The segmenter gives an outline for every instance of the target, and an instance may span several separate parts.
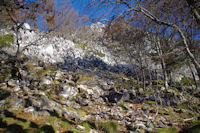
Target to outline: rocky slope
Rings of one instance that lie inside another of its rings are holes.
[[[144,90],[138,85],[134,79],[129,78],[124,75],[120,75],[112,72],[108,73],[110,77],[110,81],[106,78],[101,78],[91,73],[78,72],[69,72],[65,70],[58,69],[52,66],[40,66],[36,63],[28,61],[21,61],[21,65],[19,69],[21,79],[18,79],[17,73],[13,73],[13,67],[11,63],[2,61],[1,64],[1,79],[0,90],[1,126],[0,128],[2,132],[9,130],[20,130],[17,132],[29,132],[34,131],[41,132],[49,129],[53,132],[89,132],[93,133],[98,132],[156,132],[160,130],[167,130],[172,131],[169,128],[179,131],[194,124],[199,120],[200,104],[200,99],[199,92],[196,92],[189,87],[173,88],[166,90],[162,87],[163,83],[161,81]]]
[[[35,32],[25,31],[29,33],[23,34],[22,49],[33,40],[41,41],[43,45],[27,47],[24,53],[20,59],[14,58],[9,55],[14,51],[12,48],[2,48],[0,55],[1,59],[0,84],[0,132],[44,132],[48,133],[55,132],[76,132],[92,133],[105,132],[109,133],[118,132],[135,132],[139,133],[150,132],[186,132],[199,131],[200,111],[200,94],[198,90],[193,89],[187,81],[181,81],[184,86],[177,85],[168,89],[164,89],[164,83],[160,80],[155,80],[152,85],[146,82],[146,89],[142,88],[142,83],[138,83],[133,77],[129,77],[122,73],[125,69],[113,68],[112,63],[112,57],[101,47],[98,52],[88,50],[93,50],[89,45],[83,44],[75,44],[62,38],[43,38],[44,35]],[[27,29],[31,28],[26,26]]]

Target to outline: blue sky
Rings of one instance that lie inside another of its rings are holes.
[[[56,4],[56,8],[59,9],[63,8],[62,7],[62,3],[69,3],[67,2],[71,3],[71,5],[75,10],[76,11],[78,12],[80,16],[83,15],[85,15],[90,18],[90,19],[91,20],[84,25],[89,25],[95,22],[99,22],[99,21],[103,23],[107,22],[106,21],[106,20],[110,20],[112,16],[116,15],[114,14],[119,14],[119,9],[121,8],[114,8],[103,6],[99,7],[101,8],[96,7],[90,10],[87,10],[87,8],[89,4],[92,0],[53,0]],[[126,10],[122,6],[121,11],[122,13],[122,10]],[[43,18],[39,18],[38,21],[41,21],[42,19]],[[43,29],[42,25],[41,27],[40,25],[40,29]],[[30,0],[33,1],[35,0]]]
[[[116,8],[107,7],[104,5],[99,8],[97,7],[90,10],[87,10],[87,8],[89,4],[90,1],[91,3],[91,0],[56,0],[57,2],[57,6],[59,7],[62,3],[63,2],[67,1],[71,2],[72,5],[75,10],[77,10],[80,15],[86,15],[90,17],[93,23],[94,22],[99,21],[103,23],[104,23],[106,19],[111,19],[111,17],[117,14],[119,14],[120,10],[121,12],[126,9],[124,7]]]

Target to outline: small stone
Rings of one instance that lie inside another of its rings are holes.
[[[90,128],[89,133],[98,133],[96,130],[91,129]]]
[[[131,91],[133,96],[136,96],[137,95],[135,90],[133,88],[132,91]]]
[[[154,101],[156,100],[155,96],[152,96],[152,94],[149,98],[149,100]]]
[[[40,111],[37,113],[41,116],[45,116],[46,117],[50,116],[50,113],[47,111]]]
[[[63,88],[63,90],[60,95],[64,97],[64,98],[68,98],[71,99],[75,96],[77,95],[78,91],[77,89],[68,85],[64,85]]]
[[[11,79],[8,81],[8,85],[12,87],[18,86],[19,84],[19,80],[15,80]]]
[[[164,91],[165,89],[166,88],[162,86],[161,89],[161,91]]]
[[[77,102],[82,106],[87,106],[89,104],[89,100],[82,98],[84,99],[80,98]]]
[[[152,122],[150,121],[147,122],[147,127],[152,128],[150,129],[154,128],[154,126]]]
[[[16,92],[20,91],[21,88],[19,86],[15,86],[13,89],[14,92]]]
[[[84,131],[85,129],[85,127],[80,125],[77,125],[76,129],[77,128],[79,130]]]
[[[40,85],[50,85],[52,82],[52,80],[47,78],[43,78],[40,83]]]
[[[55,79],[57,80],[61,78],[62,76],[62,72],[58,71],[57,71],[55,75]]]
[[[139,88],[139,94],[143,94],[144,92],[143,88]]]
[[[23,89],[25,92],[29,92],[30,89],[28,87],[24,86],[23,85]]]
[[[7,88],[7,84],[5,83],[0,83],[0,88],[2,89],[6,89]]]
[[[81,122],[82,121],[86,121],[91,119],[93,117],[91,115],[87,115],[83,117],[80,117]]]
[[[38,94],[41,95],[46,96],[45,92],[41,91],[39,91]]]
[[[26,80],[22,80],[24,81],[21,81],[21,84],[27,87],[30,86],[30,81]]]
[[[26,30],[30,30],[31,28],[29,24],[28,23],[24,23],[23,25]]]
[[[86,85],[82,85],[82,84],[77,87],[79,87],[81,92],[85,92],[90,95],[93,95],[94,94],[93,89],[91,89]]]
[[[4,107],[2,106],[6,104],[6,100],[1,100],[0,103],[0,108]]]
[[[157,124],[158,128],[165,128],[166,127],[162,122],[158,122]]]
[[[143,133],[145,132],[139,129],[137,129],[133,132],[136,133]]]
[[[17,110],[24,107],[23,103],[23,99],[21,98],[17,98],[19,97],[14,96],[11,101],[10,106],[11,104],[10,109],[15,110]]]
[[[30,106],[30,107],[24,109],[24,112],[27,113],[34,112],[35,111],[34,107]]]
[[[151,128],[147,128],[145,132],[149,133],[153,132],[153,129]]]
[[[175,91],[171,89],[167,89],[167,92],[170,93],[176,94],[176,92]]]
[[[146,129],[146,126],[142,123],[136,123],[136,125],[135,126],[139,128]]]

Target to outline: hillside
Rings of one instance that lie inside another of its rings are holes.
[[[200,120],[200,90],[195,86],[190,69],[187,65],[179,64],[172,68],[171,74],[173,82],[166,88],[164,83],[161,66],[152,59],[149,59],[155,52],[153,43],[146,39],[142,43],[145,48],[146,56],[141,58],[146,58],[143,71],[140,70],[141,66],[138,60],[140,58],[137,54],[129,55],[119,41],[113,41],[112,43],[105,39],[103,44],[98,39],[103,36],[104,29],[104,25],[98,23],[88,27],[90,39],[80,38],[76,35],[76,40],[68,40],[63,37],[35,29],[25,23],[23,29],[20,29],[20,51],[22,51],[18,57],[14,56],[17,50],[16,43],[16,34],[7,28],[1,29],[0,48],[0,59],[1,63],[0,72],[0,132],[13,132],[17,133],[30,132],[39,132],[52,133],[56,132],[81,133],[92,133],[105,132],[109,133],[122,132],[133,132],[137,133],[152,132],[158,133],[193,132],[198,133],[200,130],[199,124]],[[132,53],[137,53],[138,49],[130,46],[128,49],[135,49]],[[141,72],[147,73],[143,82]],[[178,48],[174,50],[178,53],[180,49]]]

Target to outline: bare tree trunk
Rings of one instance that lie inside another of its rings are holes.
[[[163,52],[160,45],[160,41],[156,39],[157,41],[155,43],[158,55],[159,55],[160,59],[160,61],[161,65],[164,78],[164,84],[165,88],[168,88],[169,87],[168,82],[168,77],[166,69],[165,60],[164,62]]]
[[[144,68],[142,68],[143,81],[143,88],[145,89],[146,88],[146,84],[144,83],[146,83],[146,79],[145,75]]]
[[[140,50],[139,53],[139,58],[140,70],[142,74],[142,78],[143,86],[144,90],[146,88],[145,84],[146,80],[145,76],[144,67],[142,61],[142,54]]]
[[[156,82],[156,85],[158,85],[158,73],[156,69],[155,70],[155,74],[156,78],[155,76],[156,80],[155,78]]]
[[[16,37],[16,41],[17,49],[15,57],[16,56],[17,58],[20,52],[20,48],[19,37],[19,30],[17,26],[15,30]]]
[[[168,88],[169,87],[168,82],[168,77],[166,69],[166,66],[164,60],[162,58],[161,62],[162,70],[163,70],[164,80],[164,84],[165,88]]]
[[[152,70],[148,69],[149,75],[149,85],[152,85],[152,78],[151,71]]]
[[[147,72],[148,70],[149,77],[148,82],[149,80],[149,85],[152,85],[152,81],[151,70],[149,68],[149,64],[147,62],[147,58],[145,58],[145,63],[147,67]]]
[[[171,71],[167,73],[169,73],[169,83],[171,86],[173,82],[172,81],[172,75]]]
[[[139,82],[139,78],[136,70],[133,68],[133,70],[135,74],[137,82],[138,85]]]
[[[197,90],[198,86],[195,76],[195,73],[193,72],[192,67],[189,61],[187,61],[187,63],[190,69],[193,79],[195,83],[196,88]]]

